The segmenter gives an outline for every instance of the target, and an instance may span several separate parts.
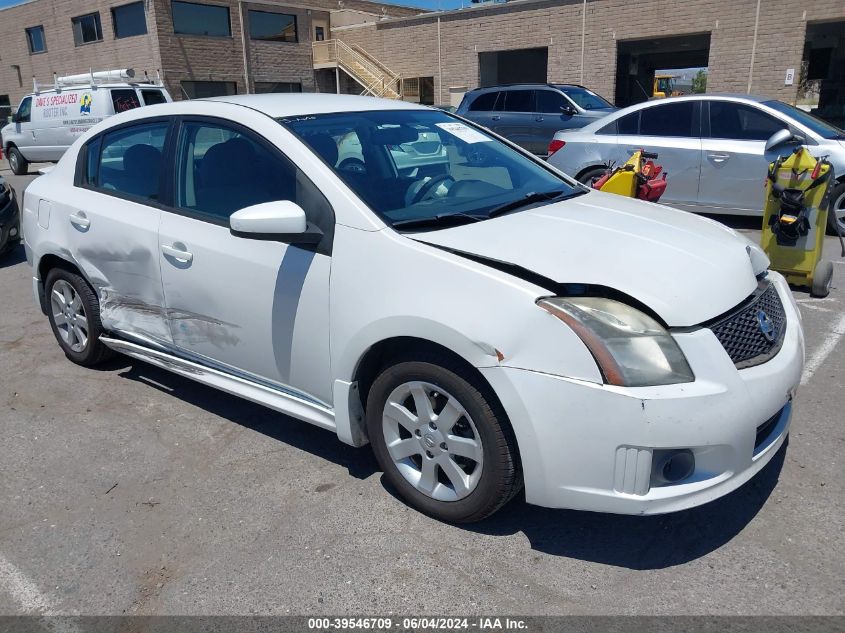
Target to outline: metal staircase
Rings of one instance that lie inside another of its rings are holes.
[[[314,69],[329,68],[339,68],[352,78],[364,88],[360,94],[392,99],[400,99],[400,94],[397,89],[397,83],[400,77],[399,73],[395,73],[359,46],[355,45],[349,45],[337,39],[312,42]]]

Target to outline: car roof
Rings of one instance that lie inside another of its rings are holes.
[[[62,86],[58,91],[55,87],[41,89],[37,92],[30,93],[25,96],[39,96],[45,94],[59,93],[77,91],[95,91],[101,89],[111,89],[115,88],[124,89],[132,88],[155,89],[163,90],[165,86],[150,83],[118,82],[112,83],[95,84],[93,88],[90,84],[82,84]]]
[[[367,96],[330,94],[322,93],[286,93],[282,94],[257,94],[224,96],[198,100],[203,101],[222,102],[244,106],[263,113],[273,118],[330,113],[387,110],[427,109],[425,106],[399,100],[385,99]]]
[[[493,86],[481,87],[468,91],[468,93],[472,93],[499,90],[508,89],[531,88],[555,88],[559,89],[566,88],[586,88],[578,84],[566,83],[514,83],[512,84],[501,84]]]

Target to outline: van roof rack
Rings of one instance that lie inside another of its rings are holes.
[[[162,86],[160,73],[157,69],[155,81],[151,79],[145,70],[142,79],[136,79],[136,71],[132,68],[97,71],[90,69],[88,73],[60,76],[53,72],[53,85],[49,88],[45,88],[39,85],[37,79],[33,76],[33,93],[38,94],[42,91],[53,91],[60,92],[65,88],[88,86],[92,89],[96,89],[100,85],[115,83],[126,83],[134,85],[143,84]]]

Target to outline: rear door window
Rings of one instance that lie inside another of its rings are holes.
[[[499,93],[494,91],[492,92],[484,93],[475,98],[471,103],[469,107],[469,111],[493,111],[495,107],[497,97]]]
[[[135,90],[130,88],[131,89],[116,89],[111,91],[111,97],[115,113],[121,113],[141,106],[140,100]]]
[[[504,92],[504,111],[509,112],[529,113],[534,112],[534,90],[509,90]]]
[[[635,135],[639,134],[639,128],[640,110],[619,118],[616,122],[616,133],[623,135]]]
[[[697,126],[694,127],[695,104],[691,101],[675,103],[668,103],[646,108],[640,111],[640,134],[650,136],[687,137],[698,136]]]
[[[98,189],[141,200],[158,200],[160,179],[163,160],[163,151],[169,125],[166,121],[129,126],[109,133],[88,146],[88,166],[90,170],[93,163],[97,166],[95,174],[87,174],[87,183]]]
[[[709,102],[710,118],[710,138],[725,139],[766,141],[775,132],[788,127],[785,123],[758,109],[748,105],[739,103],[713,100]]]

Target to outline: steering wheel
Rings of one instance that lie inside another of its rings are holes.
[[[415,204],[427,198],[427,196],[435,190],[437,186],[449,180],[454,182],[455,180],[450,174],[442,174],[433,177],[427,182],[423,184],[413,197],[410,204]]]

